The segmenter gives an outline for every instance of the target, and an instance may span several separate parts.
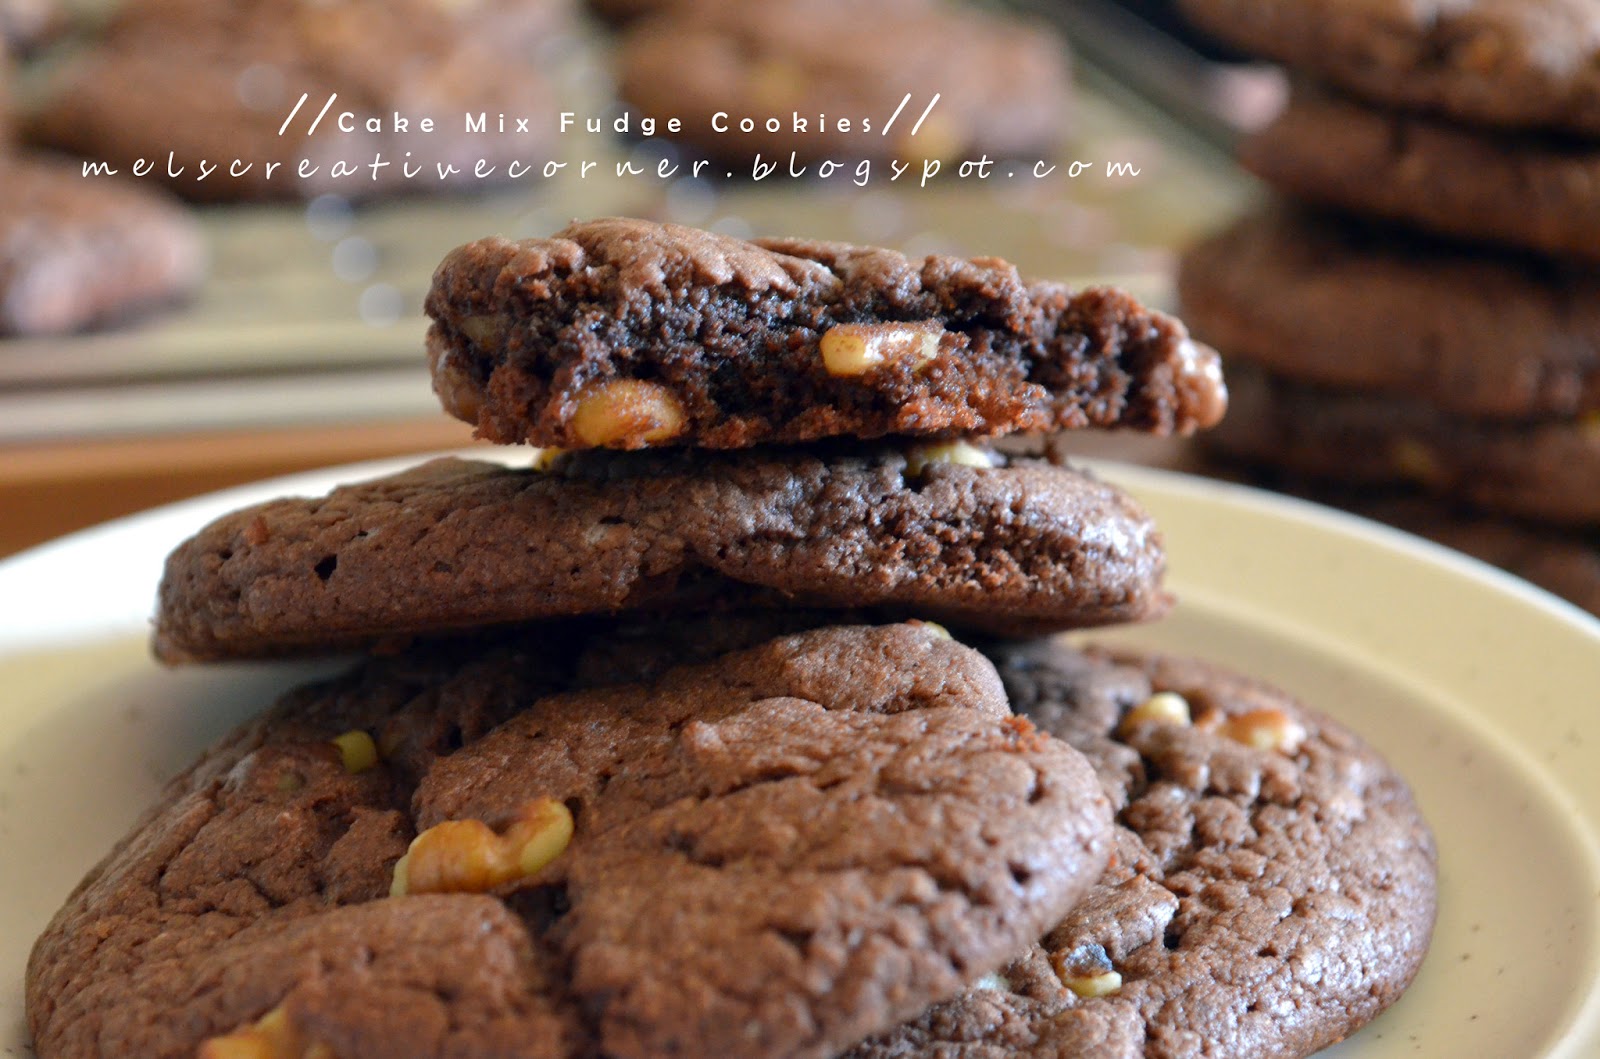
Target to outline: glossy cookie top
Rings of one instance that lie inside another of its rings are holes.
[[[177,548],[167,561],[156,625],[155,653],[168,662],[292,654],[391,644],[419,635],[578,615],[700,613],[746,606],[864,608],[1002,633],[1066,628],[1154,618],[1167,611],[1162,541],[1148,515],[1126,494],[1081,472],[962,443],[937,446],[880,445],[730,452],[572,453],[541,469],[450,459],[337,489],[325,498],[283,498],[223,516]]]

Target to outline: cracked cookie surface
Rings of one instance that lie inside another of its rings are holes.
[[[1190,341],[1181,323],[1107,287],[1073,292],[1058,283],[1025,283],[1011,265],[997,259],[932,256],[918,260],[884,249],[790,239],[748,242],[685,227],[630,219],[580,222],[545,240],[484,239],[453,250],[436,270],[426,306],[433,321],[427,341],[435,388],[445,408],[490,441],[569,448],[683,445],[723,449],[842,436],[997,434],[1095,426],[1118,426],[1163,433],[1207,427],[1222,417],[1227,398],[1215,353]]]
[[[848,1053],[851,1059],[1051,1057],[1055,1059],[1170,1059],[1216,1055],[1246,1059],[1308,1055],[1351,1034],[1395,1000],[1416,973],[1430,939],[1435,912],[1437,861],[1432,837],[1404,783],[1375,752],[1348,731],[1271,688],[1199,662],[1165,657],[1122,659],[1040,642],[990,650],[1017,711],[1080,749],[1095,765],[1117,813],[1117,844],[1105,878],[1030,953],[973,990]],[[1134,717],[1158,690],[1182,695],[1192,715],[1188,725]],[[1120,975],[1120,987],[1100,996],[1080,996],[1062,982],[1110,969]],[[1281,737],[1254,747],[1240,740],[1261,733]]]
[[[654,676],[647,684],[590,686],[584,672],[624,680],[637,669],[627,649],[604,646],[602,665],[585,665],[582,642],[439,646],[439,653],[372,661],[352,675],[300,690],[214,748],[80,886],[36,946],[28,974],[29,1021],[40,1056],[191,1056],[204,1040],[266,1031],[346,1058],[481,1054],[553,1057],[715,1054],[827,1056],[994,971],[1069,909],[1101,873],[1110,849],[1109,804],[1083,756],[1010,714],[992,664],[926,625],[816,629]],[[554,861],[486,891],[389,894],[395,866],[410,844],[411,880],[420,879],[418,835],[454,820],[500,827],[532,797],[563,805],[576,824]],[[329,740],[354,728],[370,733],[382,760],[353,774]]]
[[[572,453],[544,471],[451,459],[336,491],[328,498],[279,500],[223,517],[176,549],[161,587],[155,646],[159,657],[172,662],[332,649],[416,634],[571,615],[628,611],[689,613],[743,606],[869,607],[984,629],[1061,628],[1156,617],[1167,609],[1161,540],[1147,514],[1124,493],[1083,473],[1037,460],[1001,456],[967,445],[953,451],[884,447],[865,450],[765,450],[741,453]]]

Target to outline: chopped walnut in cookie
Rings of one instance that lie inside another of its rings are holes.
[[[335,1053],[325,1044],[308,1040],[290,1021],[285,1006],[279,1005],[254,1022],[224,1036],[211,1038],[202,1043],[197,1054],[197,1059],[336,1059]]]
[[[913,477],[922,475],[928,467],[939,464],[948,464],[986,469],[1001,466],[1005,460],[999,453],[964,440],[959,439],[951,442],[911,446],[906,452],[907,465],[906,474]]]
[[[1268,708],[1255,710],[1229,717],[1221,723],[1220,732],[1229,738],[1254,748],[1292,755],[1297,752],[1307,735],[1304,725],[1282,710]]]
[[[585,390],[579,399],[572,420],[572,429],[584,444],[596,447],[632,449],[672,439],[682,432],[686,422],[682,404],[669,388],[659,383],[630,379],[614,379]]]
[[[1063,985],[1079,997],[1090,998],[1118,993],[1122,985],[1122,975],[1114,969],[1105,948],[1097,944],[1085,944],[1072,951],[1058,954],[1052,959],[1052,965]]]
[[[498,834],[480,820],[447,820],[420,833],[395,866],[390,896],[421,893],[484,892],[536,874],[565,851],[575,829],[571,813],[563,803],[546,798],[527,804],[503,834]]]
[[[937,358],[945,328],[937,320],[905,323],[841,324],[828,329],[820,340],[819,349],[826,371],[833,376],[859,376],[881,366],[909,360],[919,370]]]

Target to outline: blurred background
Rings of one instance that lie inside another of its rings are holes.
[[[532,30],[503,58],[506,76],[538,80],[525,112],[535,132],[516,144],[523,158],[598,162],[588,177],[458,184],[440,192],[427,180],[370,196],[314,187],[220,192],[183,180],[89,177],[70,167],[52,174],[53,195],[98,193],[114,182],[175,203],[196,225],[204,263],[132,299],[41,324],[15,311],[0,344],[0,554],[155,503],[298,468],[469,444],[471,430],[439,413],[422,355],[423,301],[432,268],[451,246],[488,234],[546,236],[576,217],[619,214],[670,220],[737,235],[797,235],[885,244],[916,254],[1003,255],[1032,277],[1119,284],[1168,305],[1176,249],[1236,211],[1252,188],[1228,156],[1235,130],[1267,119],[1282,94],[1282,76],[1265,66],[1235,65],[1195,42],[1164,2],[1077,0],[956,12],[967,22],[932,29],[926,42],[873,33],[865,69],[849,69],[848,40],[872,4],[805,5],[809,27],[726,41],[729,111],[799,66],[775,113],[861,104],[910,84],[918,111],[933,90],[944,93],[936,117],[988,92],[998,114],[1043,104],[1049,123],[997,152],[1060,167],[1047,178],[890,180],[886,165],[866,181],[786,176],[751,180],[743,144],[723,148],[611,131],[617,115],[656,112],[700,118],[692,84],[650,99],[652,87],[697,73],[685,27],[718,30],[783,6],[755,1],[692,5],[526,0]],[[30,267],[54,284],[94,287],[96,270],[162,270],[84,222],[95,206],[32,194],[10,173],[51,153],[94,159],[166,158],[171,148],[214,159],[259,153],[263,132],[247,129],[249,96],[275,67],[296,72],[261,119],[276,126],[307,83],[303,123],[335,86],[358,114],[436,109],[453,128],[463,112],[497,111],[475,95],[421,99],[345,54],[316,55],[323,39],[272,41],[175,0],[133,0],[121,10],[0,0],[0,26],[12,27],[12,169],[0,169],[0,281],[18,287]],[[972,48],[990,22],[1027,37],[1060,63],[1064,83],[1005,61],[1006,47]],[[250,0],[266,19],[330,20],[344,11],[377,22],[388,14],[359,5]],[[861,83],[856,99],[837,92],[809,108],[804,77]],[[399,69],[413,43],[402,30],[378,64]],[[558,130],[560,112],[603,121],[604,131]],[[801,150],[851,161],[852,145],[801,143]],[[457,0],[448,10],[495,6],[512,15],[521,0]],[[808,36],[798,62],[785,66],[783,32]],[[382,30],[358,25],[347,49],[374,48]],[[892,1],[881,18],[933,19]],[[687,162],[734,153],[691,177]],[[673,179],[655,177],[661,160],[684,165]],[[760,146],[787,163],[781,136]],[[97,223],[113,229],[121,222],[110,205]],[[618,161],[650,175],[616,178]],[[967,49],[985,70],[961,70]],[[1066,175],[1077,160],[1093,163],[1075,179]],[[507,40],[504,21],[482,36]],[[244,103],[213,98],[230,87]],[[146,244],[172,237],[143,230]]]

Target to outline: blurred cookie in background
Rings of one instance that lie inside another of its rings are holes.
[[[1422,239],[1346,217],[1314,214],[1279,205],[1251,214],[1187,251],[1178,269],[1182,314],[1197,336],[1223,352],[1232,383],[1235,364],[1254,363],[1297,381],[1403,396],[1458,415],[1501,420],[1566,419],[1600,410],[1600,270],[1544,259]]]
[[[118,322],[191,293],[203,277],[205,254],[198,227],[183,207],[151,189],[113,178],[83,179],[75,162],[0,156],[0,283],[0,335],[60,334]]]
[[[605,23],[617,27],[642,18],[671,13],[695,6],[696,0],[588,0],[585,5],[589,12]],[[846,9],[863,7],[857,0],[724,0],[723,8],[742,7],[756,12],[788,6],[814,11],[830,8]],[[939,0],[871,0],[870,9],[880,12],[885,11],[912,12],[929,9],[937,4]]]
[[[513,58],[530,62],[547,56],[575,32],[577,20],[574,0],[431,0],[432,6],[453,19],[469,37],[506,52]]]
[[[1179,264],[1181,310],[1198,338],[1218,347],[1226,361],[1233,405],[1225,423],[1200,443],[1207,454],[1268,484],[1389,521],[1505,567],[1593,610],[1597,608],[1600,456],[1600,5],[1587,0],[1179,0],[1200,27],[1259,57],[1286,63],[1299,79],[1286,112],[1241,145],[1243,164],[1297,204],[1275,202],[1191,248]]]
[[[1588,0],[1185,0],[1180,6],[1203,30],[1240,49],[1287,65],[1380,105],[1445,114],[1462,121],[1511,128],[1534,128],[1591,135],[1600,134],[1600,4]]]
[[[1514,248],[1600,261],[1600,141],[1535,132],[1509,133],[1476,129],[1406,113],[1380,110],[1303,84],[1295,89],[1288,108],[1273,124],[1242,142],[1241,159],[1246,167],[1280,191],[1295,198],[1407,224],[1442,235],[1481,240]]]
[[[1548,259],[1443,243],[1338,217],[1273,206],[1244,218],[1185,254],[1178,273],[1182,311],[1197,336],[1223,352],[1230,388],[1230,414],[1205,444],[1235,460],[1337,482],[1416,486],[1424,492],[1494,512],[1564,525],[1600,525],[1600,365],[1600,271]]]
[[[1047,155],[1064,139],[1069,111],[1070,81],[1065,44],[1044,25],[980,11],[935,7],[774,4],[758,6],[736,0],[679,0],[667,14],[632,24],[621,42],[618,64],[619,93],[626,104],[661,123],[679,117],[683,128],[675,137],[715,161],[744,165],[756,157],[788,163],[791,151],[800,163],[898,159],[909,162]]]
[[[1204,439],[1207,448],[1248,463],[1337,482],[1390,486],[1410,483],[1428,494],[1467,503],[1482,510],[1568,526],[1600,526],[1600,418],[1595,412],[1575,419],[1498,422],[1454,416],[1423,400],[1307,384],[1236,361],[1229,363],[1230,415]]]
[[[0,0],[0,50],[9,50],[15,54],[25,53],[47,40],[65,27],[68,20],[61,0]]]
[[[199,0],[140,0],[122,9],[99,44],[60,70],[27,130],[35,142],[129,169],[141,158],[152,164],[149,174],[193,201],[309,198],[330,192],[355,200],[395,192],[474,191],[506,178],[510,161],[539,166],[548,156],[554,128],[550,90],[535,68],[479,41],[454,15],[428,0],[258,0],[218,6]],[[469,113],[486,115],[486,130],[473,131],[464,120]],[[527,130],[516,130],[514,118],[530,118]],[[496,128],[499,114],[508,115],[505,133]],[[473,173],[481,159],[487,178]]]

